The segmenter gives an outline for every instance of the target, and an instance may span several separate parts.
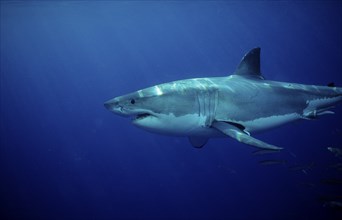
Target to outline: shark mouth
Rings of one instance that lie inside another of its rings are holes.
[[[143,114],[139,114],[135,116],[135,119],[138,120],[144,119],[144,118],[152,116],[154,116],[148,113],[141,113]]]
[[[152,117],[156,117],[156,116],[149,113],[145,113],[147,112],[143,113],[142,113],[134,115],[132,119],[134,121],[138,121],[148,118]]]

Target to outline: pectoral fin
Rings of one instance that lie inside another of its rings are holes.
[[[272,145],[266,143],[252,137],[248,134],[237,127],[231,124],[224,122],[213,122],[212,126],[226,135],[227,135],[239,141],[240,142],[260,148],[265,149],[275,150],[279,150],[283,148]]]
[[[189,140],[193,147],[197,148],[201,148],[207,143],[208,139],[207,137],[189,137]]]

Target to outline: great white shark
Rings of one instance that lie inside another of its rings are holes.
[[[254,48],[245,55],[232,75],[223,77],[197,78],[175,81],[154,86],[111,99],[103,104],[108,110],[118,115],[131,117],[133,124],[149,131],[163,134],[188,137],[192,145],[199,148],[206,144],[209,138],[228,136],[246,144],[265,149],[278,150],[283,148],[266,143],[251,136],[251,134],[269,129],[301,119],[311,120],[325,114],[334,114],[330,109],[337,103],[342,100],[342,88],[331,85],[327,86],[307,85],[293,83],[265,80],[260,71],[260,48]]]

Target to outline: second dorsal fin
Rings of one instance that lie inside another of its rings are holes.
[[[251,50],[246,54],[245,54],[237,68],[235,72],[233,73],[236,75],[251,77],[255,77],[260,79],[264,79],[260,71],[260,47],[256,47],[258,48],[254,48]]]

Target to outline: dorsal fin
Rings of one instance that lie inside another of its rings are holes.
[[[251,50],[246,54],[245,54],[237,68],[234,74],[242,76],[252,77],[256,77],[260,79],[264,79],[265,78],[261,75],[260,68],[260,48],[258,47],[256,48],[254,48]]]

